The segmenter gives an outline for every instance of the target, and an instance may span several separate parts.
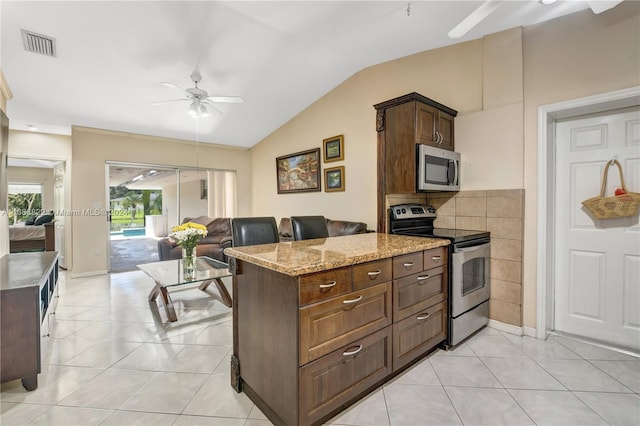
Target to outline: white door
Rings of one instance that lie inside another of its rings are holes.
[[[555,246],[555,290],[554,329],[640,351],[640,229],[638,217],[593,220],[580,202],[599,194],[602,176],[607,161],[615,157],[622,164],[627,190],[640,192],[640,108],[636,108],[611,111],[604,115],[580,117],[556,123]],[[611,196],[620,185],[617,166],[610,166],[605,196]]]
[[[65,225],[66,215],[64,214],[65,208],[65,193],[64,189],[65,179],[65,163],[63,162],[54,166],[54,208],[56,213],[55,220],[55,249],[59,255],[59,266],[66,269],[66,259],[65,255],[66,251],[65,238]]]

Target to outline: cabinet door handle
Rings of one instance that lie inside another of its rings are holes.
[[[416,317],[416,320],[424,320],[428,319],[430,315],[429,313],[424,313],[426,314],[421,314]]]
[[[343,356],[349,356],[354,355],[360,352],[363,348],[363,346],[362,345],[358,345],[358,346],[356,349],[352,350],[348,350],[344,352],[343,351]],[[351,349],[350,347],[349,349]]]
[[[426,280],[430,278],[430,275],[426,274],[428,275],[422,275],[417,277],[418,282],[419,281],[423,281]]]
[[[362,300],[363,298],[363,296],[361,295],[355,299],[345,300],[344,299],[343,304],[351,304],[356,303]]]
[[[440,144],[440,133],[436,131],[435,133],[436,137],[435,144]]]
[[[406,268],[409,268],[414,266],[416,264],[413,262],[407,262],[409,263],[405,263],[402,265]]]
[[[380,274],[381,274],[381,271],[379,270],[376,271],[368,272],[368,276],[373,278],[374,277],[375,277]]]
[[[431,260],[435,262],[439,262],[441,260],[441,256],[433,256],[432,255]]]
[[[337,284],[336,281],[332,281],[326,284],[323,284],[319,285],[319,288],[324,289],[333,287]]]

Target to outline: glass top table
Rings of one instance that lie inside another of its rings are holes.
[[[167,288],[196,283],[200,283],[199,290],[205,291],[212,282],[215,283],[221,296],[223,302],[227,307],[232,307],[232,300],[221,278],[232,276],[226,263],[204,256],[196,257],[195,270],[193,274],[189,274],[185,273],[181,259],[148,263],[136,266],[154,280],[155,284],[149,295],[149,301],[154,303],[158,295],[161,295],[165,306],[165,310],[169,321],[174,322],[177,318],[171,297]]]

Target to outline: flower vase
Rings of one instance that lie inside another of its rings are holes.
[[[183,275],[185,280],[194,279],[196,274],[196,260],[195,251],[194,247],[188,248],[183,247],[182,252],[182,261]]]

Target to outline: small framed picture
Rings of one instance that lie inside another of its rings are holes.
[[[324,161],[325,163],[344,160],[344,135],[339,135],[329,138],[323,140],[324,152]]]
[[[325,175],[325,192],[334,192],[345,191],[345,166],[338,166],[340,167],[328,168],[324,169]]]

